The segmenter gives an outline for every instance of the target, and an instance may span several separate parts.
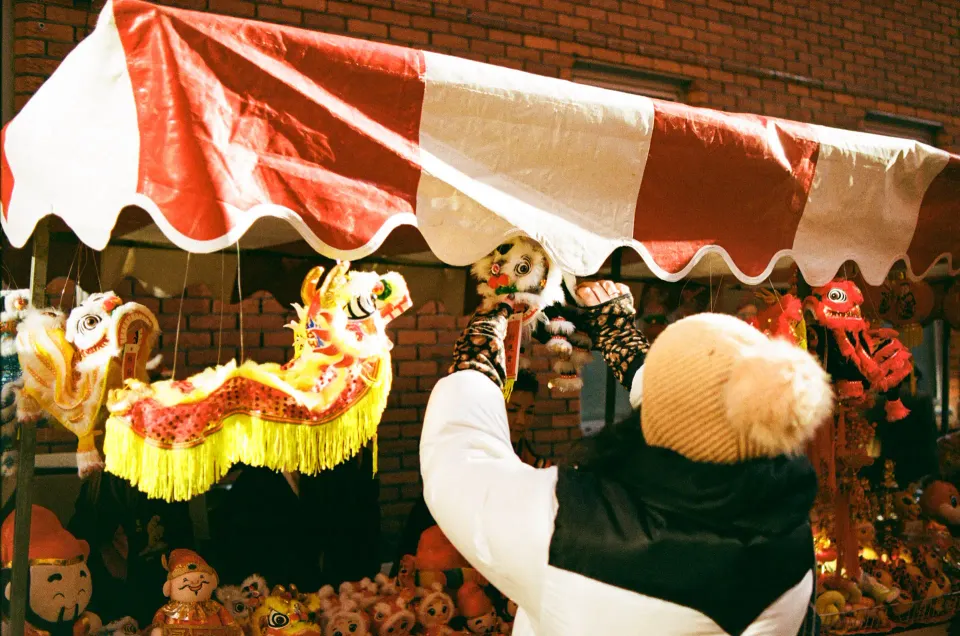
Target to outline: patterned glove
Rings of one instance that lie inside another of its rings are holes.
[[[507,304],[501,304],[491,310],[478,311],[455,344],[453,365],[449,368],[449,373],[465,370],[474,370],[483,373],[502,389],[506,382],[506,362],[504,346],[508,320],[512,310]]]
[[[636,315],[632,295],[625,294],[593,307],[581,308],[578,326],[590,336],[596,350],[600,351],[606,363],[623,386],[630,390],[634,376],[643,364],[650,345],[647,339],[636,325]]]

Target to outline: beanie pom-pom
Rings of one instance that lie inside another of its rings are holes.
[[[733,366],[726,388],[726,406],[728,422],[751,443],[759,446],[768,454],[796,454],[802,452],[805,443],[812,439],[816,431],[832,414],[834,399],[828,375],[809,353],[784,340],[766,340],[746,349]]]

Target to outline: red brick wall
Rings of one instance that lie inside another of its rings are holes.
[[[576,58],[680,74],[692,79],[688,102],[717,109],[751,112],[858,130],[869,109],[940,121],[945,125],[937,145],[960,151],[960,9],[954,0],[878,3],[867,0],[832,2],[825,0],[628,0],[445,0],[167,0],[170,4],[412,46],[567,79]],[[14,0],[16,106],[21,106],[95,22],[95,13],[73,7],[73,0]]]
[[[465,325],[464,318],[453,316],[432,300],[393,321],[388,332],[395,345],[393,352],[394,385],[379,431],[379,462],[384,542],[389,546],[400,532],[410,506],[420,494],[418,448],[422,420],[430,391],[451,363],[453,345]],[[225,305],[202,286],[188,288],[182,298],[154,298],[130,278],[113,289],[126,301],[137,301],[156,313],[162,332],[158,345],[166,366],[172,368],[178,321],[180,326],[176,375],[179,380],[219,361],[223,364],[240,355],[241,304]],[[550,374],[542,345],[535,348],[531,367],[540,375],[541,393],[532,430],[532,441],[538,452],[554,458],[566,456],[572,441],[579,438],[579,395],[552,395],[546,384]],[[246,358],[262,362],[284,362],[292,356],[292,332],[282,327],[297,316],[267,293],[258,291],[242,302],[243,350]],[[38,430],[38,452],[73,452],[77,439],[61,427],[48,425]],[[73,283],[59,278],[48,284],[48,302],[67,311],[74,306]]]

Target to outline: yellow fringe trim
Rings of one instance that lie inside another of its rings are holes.
[[[104,449],[107,471],[126,480],[151,497],[174,501],[188,500],[207,491],[225,475],[235,463],[286,471],[296,471],[312,474],[335,467],[354,456],[369,442],[376,439],[377,428],[386,405],[392,382],[390,355],[383,355],[377,376],[362,397],[338,418],[316,425],[286,423],[267,420],[250,414],[231,415],[223,420],[221,428],[195,447],[166,449],[153,444],[134,432],[121,417],[111,416],[107,422]]]

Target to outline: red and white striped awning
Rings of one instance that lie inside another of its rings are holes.
[[[259,219],[280,219],[327,257],[354,259],[369,255],[399,224],[417,225],[437,257],[453,265],[469,264],[520,230],[541,241],[565,269],[580,276],[595,272],[614,248],[631,245],[661,279],[679,280],[707,253],[718,252],[741,281],[752,283],[765,279],[781,257],[791,256],[813,285],[829,281],[846,260],[856,261],[868,283],[879,284],[895,262],[905,258],[917,276],[945,258],[952,273],[960,269],[960,157],[920,143],[749,115],[735,115],[667,103],[441,55],[275,25],[152,5],[138,0],[115,0],[106,6],[93,33],[75,49],[2,134],[2,226],[13,245],[23,245],[43,215],[61,217],[86,245],[105,247],[124,206],[144,208],[167,238],[185,251],[210,252],[231,245]]]

